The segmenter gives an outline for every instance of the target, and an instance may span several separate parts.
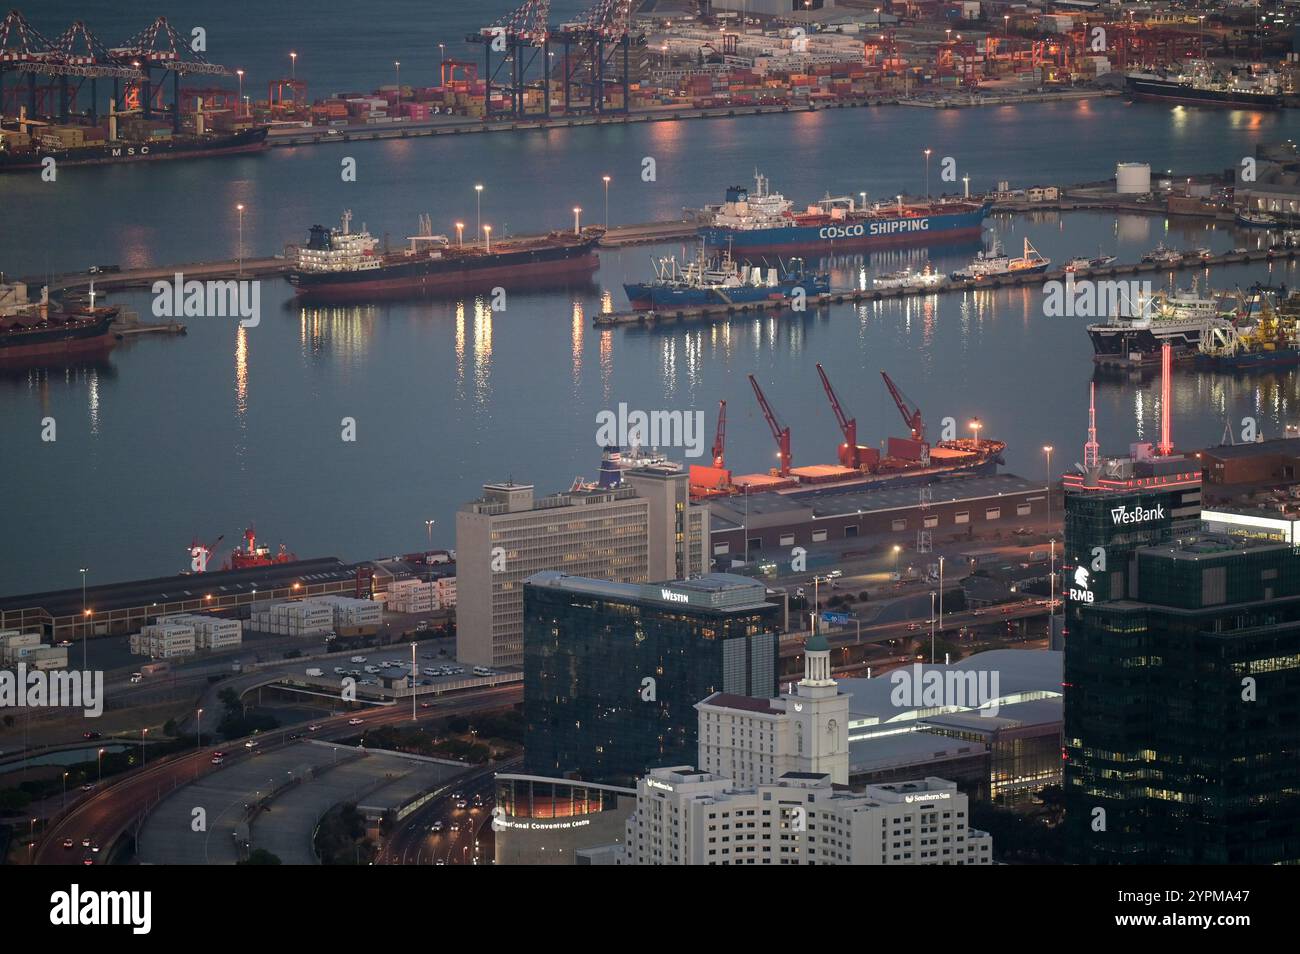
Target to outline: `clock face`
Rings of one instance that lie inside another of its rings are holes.
[[[828,721],[827,726],[827,732],[830,733],[834,732],[837,728],[838,724],[837,720],[832,718]]]
[[[793,708],[795,712],[802,712],[803,708],[802,704],[796,703]]]

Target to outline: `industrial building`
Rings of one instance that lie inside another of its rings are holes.
[[[457,514],[457,658],[470,664],[494,666],[518,665],[523,659],[523,581],[533,574],[549,570],[625,583],[684,578],[707,570],[708,513],[703,507],[689,503],[688,475],[675,469],[650,467],[625,472],[619,485],[610,487],[587,485],[537,499],[532,485],[508,483],[485,485],[482,498],[464,505]]]
[[[1218,446],[1204,449],[1195,455],[1201,466],[1206,501],[1224,501],[1248,492],[1274,486],[1295,484],[1300,478],[1300,439],[1292,437]]]
[[[46,641],[78,640],[84,635],[92,637],[133,633],[160,617],[189,613],[202,613],[246,607],[255,603],[328,594],[358,595],[364,584],[357,565],[347,565],[332,557],[276,564],[91,586],[83,592],[80,586],[64,590],[0,598],[0,628],[39,633]]]
[[[767,602],[764,584],[724,573],[659,584],[614,583],[547,571],[530,577],[524,584],[524,683],[525,767],[529,773],[620,784],[640,776],[650,767],[696,756],[696,702],[719,691],[767,702],[777,691],[779,606]]]
[[[715,560],[747,559],[789,552],[792,546],[809,546],[870,536],[897,534],[914,538],[919,530],[954,533],[991,528],[1016,529],[1018,522],[1047,516],[1049,488],[1045,483],[1007,474],[948,478],[925,485],[919,483],[862,491],[792,495],[761,493],[715,499],[708,502],[710,513],[710,552]]]

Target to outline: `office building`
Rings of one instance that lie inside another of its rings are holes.
[[[629,783],[652,766],[677,763],[696,756],[697,719],[694,704],[716,692],[768,701],[777,691],[779,606],[767,601],[764,584],[726,573],[661,584],[616,583],[548,571],[531,576],[524,584],[524,676],[525,770],[530,773],[614,784]]]
[[[509,483],[485,485],[483,497],[463,506],[457,516],[457,657],[464,663],[495,666],[519,665],[523,660],[523,581],[539,571],[554,571],[629,584],[679,578],[706,570],[707,511],[688,502],[688,474],[668,468],[651,467],[623,473],[621,483],[614,487],[586,486],[536,499],[533,486]]]
[[[858,793],[833,785],[828,775],[788,772],[773,783],[751,787],[687,766],[656,769],[637,782],[637,811],[628,821],[621,863],[636,865],[727,865],[752,864],[847,865],[959,865],[992,864],[992,838],[986,833],[969,827],[969,802],[953,783],[937,778],[870,786]]]
[[[1132,586],[1125,597],[1084,605],[1067,635],[1065,732],[1068,859],[1080,863],[1184,864],[1271,864],[1300,862],[1300,676],[1300,557],[1292,546],[1259,539],[1204,534],[1136,551]]]

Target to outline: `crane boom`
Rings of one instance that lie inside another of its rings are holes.
[[[765,397],[755,377],[751,373],[748,377],[778,447],[778,456],[780,463],[779,474],[783,477],[789,477],[792,462],[791,443],[791,433],[789,427],[782,427],[775,414]]]
[[[919,407],[912,407],[907,399],[898,388],[886,372],[882,370],[881,374],[885,384],[901,415],[905,424],[909,429],[913,440],[925,442],[925,427]]]
[[[725,468],[725,439],[726,417],[726,400],[720,400],[716,432],[712,448],[713,467],[720,469]]]
[[[838,457],[843,466],[857,468],[859,464],[858,446],[856,432],[856,419],[847,417],[822,365],[818,363],[816,368],[840,428],[844,436],[844,440],[839,449]]]

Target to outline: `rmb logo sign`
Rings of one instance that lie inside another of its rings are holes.
[[[1163,504],[1145,508],[1136,503],[1131,510],[1121,506],[1111,509],[1112,520],[1114,525],[1141,523],[1166,517]]]
[[[1093,603],[1096,598],[1091,589],[1090,571],[1084,566],[1080,565],[1075,568],[1073,581],[1073,585],[1069,592],[1070,598],[1078,602]]]

